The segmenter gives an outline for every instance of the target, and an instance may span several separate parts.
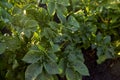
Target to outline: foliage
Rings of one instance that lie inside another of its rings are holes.
[[[33,0],[1,0],[0,3],[0,32],[1,30],[0,37],[0,72],[2,80],[45,80],[59,80],[59,78],[65,77],[69,80],[82,80],[82,75],[89,75],[89,71],[84,63],[84,59],[82,50],[84,49],[87,50],[90,46],[92,50],[96,50],[96,53],[98,57],[97,63],[102,63],[105,59],[115,57],[113,56],[119,52],[120,45],[116,45],[120,42],[119,40],[120,36],[120,24],[119,26],[120,20],[120,1],[116,0],[37,0],[39,1]]]

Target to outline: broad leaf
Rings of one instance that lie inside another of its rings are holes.
[[[66,71],[66,76],[67,80],[76,80],[75,76],[76,77],[75,75],[75,71],[69,68],[67,68]]]
[[[111,39],[111,37],[107,35],[107,36],[104,37],[104,43],[106,44],[110,43]]]
[[[44,63],[44,67],[46,71],[50,74],[59,74],[60,72],[60,71],[57,64],[54,62],[49,61],[49,62]]]
[[[41,59],[41,55],[39,51],[35,50],[30,50],[30,52],[29,50],[25,56],[24,56],[22,60],[28,63],[34,63]]]
[[[42,71],[43,66],[38,63],[34,63],[36,64],[32,64],[28,66],[25,72],[25,80],[35,80],[36,78]]]
[[[75,62],[73,61],[77,60],[77,58],[75,54],[69,54],[68,56],[68,60],[71,62]]]
[[[78,22],[73,16],[69,16],[68,19],[68,24],[71,26],[69,28],[73,31],[77,31],[80,27]]]
[[[59,62],[58,67],[59,65],[60,73],[66,74],[65,73],[65,71],[67,67],[67,64],[65,60],[63,59],[62,58]]]
[[[67,68],[66,71],[66,76],[67,80],[82,80],[82,78],[80,74],[70,68]]]
[[[57,0],[57,3],[65,6],[69,6],[70,5],[69,0]]]
[[[25,21],[25,22],[24,26],[29,29],[32,29],[32,31],[36,31],[33,29],[36,29],[38,25],[37,21],[33,20],[29,20]]]
[[[53,62],[57,62],[58,58],[55,53],[51,50],[52,51],[49,51],[47,55],[48,55],[49,59]]]
[[[60,46],[56,44],[53,44],[53,42],[50,42],[52,49],[51,51],[55,52],[60,51]]]
[[[67,10],[67,8],[62,5],[58,4],[56,4],[56,8],[57,12],[56,10],[57,14],[57,15],[61,22],[64,23],[66,22]]]
[[[50,15],[54,15],[55,11],[55,3],[53,2],[49,2],[48,5],[48,11]]]
[[[87,68],[85,64],[79,60],[80,61],[77,60],[75,61],[73,66],[75,70],[79,72],[81,75],[89,75],[88,69]]]
[[[49,74],[44,72],[44,70],[42,73],[38,75],[38,77],[34,80],[54,80],[52,75]]]

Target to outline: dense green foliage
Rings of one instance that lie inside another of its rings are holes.
[[[0,60],[0,70],[1,78],[8,80],[60,80],[57,78],[62,78],[66,77],[69,80],[82,80],[82,75],[89,75],[89,71],[84,63],[84,59],[82,50],[84,49],[86,50],[91,47],[92,50],[96,50],[96,53],[98,57],[97,63],[101,63],[106,59],[115,57],[119,53],[120,45],[120,7],[120,0],[37,0],[1,0],[0,3]]]

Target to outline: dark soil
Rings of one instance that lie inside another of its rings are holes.
[[[97,61],[96,51],[94,50],[83,50],[84,57],[85,59],[85,63],[88,68],[90,75],[91,76],[83,76],[83,79],[81,80],[120,80],[120,58],[110,59],[105,60],[102,64],[97,64],[96,59]]]

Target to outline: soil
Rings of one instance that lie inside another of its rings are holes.
[[[103,63],[99,64],[97,64],[96,59],[97,61],[96,51],[94,50],[83,50],[84,57],[85,59],[85,63],[88,68],[90,75],[91,76],[83,76],[82,80],[120,80],[120,58],[110,59],[105,60]],[[93,54],[90,54],[91,53]]]

